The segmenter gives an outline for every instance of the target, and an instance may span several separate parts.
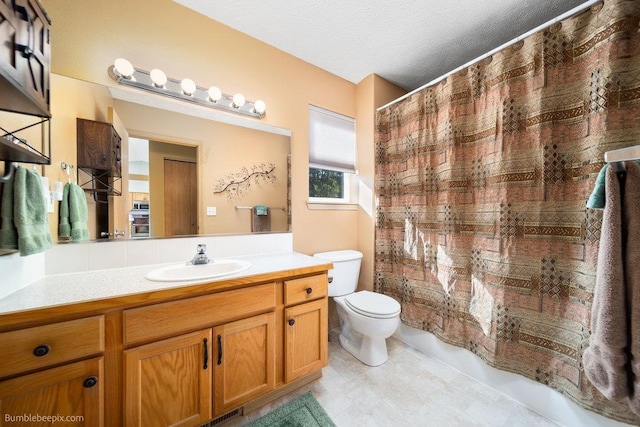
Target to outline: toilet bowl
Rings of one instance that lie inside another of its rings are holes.
[[[330,280],[328,294],[334,300],[340,321],[340,332],[339,339],[341,346],[361,362],[371,366],[377,366],[386,362],[388,358],[386,343],[386,338],[390,337],[398,328],[401,309],[400,304],[394,299],[385,295],[368,291],[355,291],[358,282],[362,253],[350,250],[314,253],[314,257],[333,262],[334,268],[329,271]]]

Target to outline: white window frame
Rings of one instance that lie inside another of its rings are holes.
[[[312,142],[311,128],[312,126],[311,119],[311,111],[322,113],[329,117],[333,116],[339,119],[346,119],[353,122],[354,129],[353,136],[354,151],[353,156],[353,170],[349,170],[330,166],[323,167],[322,163],[312,163],[310,159],[309,169],[313,168],[318,169],[342,172],[343,180],[343,195],[341,198],[319,197],[311,197],[309,194],[308,203],[309,209],[357,209],[357,204],[353,203],[353,197],[354,195],[353,186],[356,181],[353,177],[357,174],[355,167],[355,162],[357,146],[356,145],[355,119],[324,109],[309,104],[310,118],[310,151]]]

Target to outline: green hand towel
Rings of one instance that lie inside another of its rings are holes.
[[[2,199],[0,207],[1,224],[0,231],[0,249],[18,249],[18,239],[17,230],[15,227],[13,219],[14,195],[13,186],[14,188],[15,170],[10,178],[4,183],[3,188]]]
[[[69,220],[69,184],[66,184],[63,189],[63,195],[61,203],[60,201],[59,213],[59,217],[58,234],[59,238],[63,239],[67,239],[71,238],[71,226]]]
[[[260,216],[264,216],[268,215],[268,207],[264,205],[256,205],[255,208],[255,215]]]
[[[88,209],[86,197],[84,190],[75,183],[70,183],[68,188],[69,198],[69,216],[71,227],[71,239],[75,241],[83,241],[89,239],[88,222]]]
[[[600,171],[596,179],[595,183],[594,188],[586,204],[587,208],[594,209],[604,209],[605,205],[606,196],[605,189],[605,183],[606,171],[610,164],[606,164]],[[640,160],[634,160],[639,166],[640,164]]]
[[[600,171],[596,179],[595,183],[594,188],[586,204],[587,208],[594,209],[604,209],[605,205],[605,181],[606,171],[609,166],[607,163]]]
[[[40,173],[36,171],[19,166],[15,172],[14,189],[14,222],[18,232],[18,247],[21,256],[25,256],[35,254],[44,251],[52,246],[52,240],[48,225],[48,217]]]

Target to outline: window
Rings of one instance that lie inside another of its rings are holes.
[[[310,124],[309,137],[309,199],[313,202],[333,202],[346,203],[350,202],[350,176],[355,173],[355,119],[313,106],[309,106],[309,120]]]

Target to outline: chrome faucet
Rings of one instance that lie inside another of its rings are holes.
[[[205,264],[212,262],[212,260],[208,258],[205,252],[206,252],[206,245],[204,244],[198,244],[197,247],[197,253],[194,257],[188,264],[198,265]]]

